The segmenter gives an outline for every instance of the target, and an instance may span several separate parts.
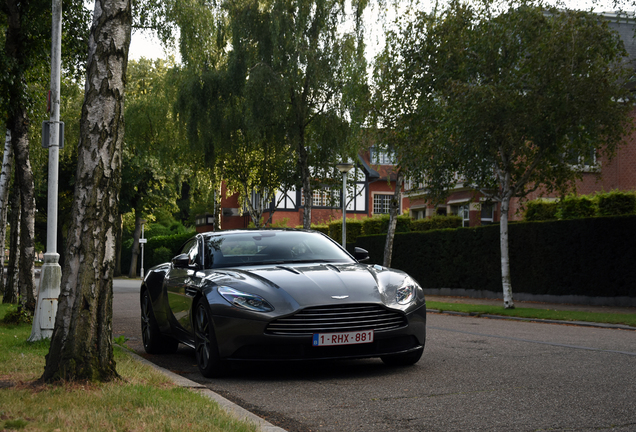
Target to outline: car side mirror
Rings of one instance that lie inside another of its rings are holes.
[[[184,253],[177,256],[172,259],[172,263],[174,267],[181,268],[189,268],[190,266],[190,259],[189,255]]]
[[[364,249],[359,247],[355,247],[354,252],[354,258],[360,262],[365,262],[370,260],[369,254],[367,250]]]

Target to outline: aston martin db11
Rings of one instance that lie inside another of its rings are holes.
[[[301,230],[244,230],[199,234],[187,241],[172,262],[159,265],[149,270],[142,283],[140,295],[143,344],[147,353],[154,354],[176,352],[179,343],[194,348],[199,369],[205,377],[222,376],[230,361],[284,361],[342,359],[378,357],[388,365],[408,365],[416,363],[423,353],[426,333],[426,309],[423,291],[416,281],[402,271],[364,263],[369,257],[364,249],[356,248],[352,255],[323,233]]]

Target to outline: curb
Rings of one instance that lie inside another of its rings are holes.
[[[597,328],[616,329],[636,331],[636,327],[619,324],[611,324],[582,321],[574,321],[554,320],[535,318],[512,317],[508,316],[484,314],[473,312],[470,313],[453,311],[449,311],[434,309],[427,309],[427,313],[434,313],[452,315],[457,316],[476,317],[480,318],[497,319],[543,323],[565,325],[572,325]]]
[[[231,415],[239,420],[251,423],[256,426],[257,430],[261,432],[287,432],[287,431],[270,423],[212,391],[203,385],[190,380],[172,372],[155,364],[133,352],[128,348],[120,345],[127,354],[142,363],[150,366],[162,373],[180,387],[187,388],[200,394],[218,403],[221,408]]]

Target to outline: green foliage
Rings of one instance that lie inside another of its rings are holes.
[[[349,16],[343,0],[311,1],[274,0],[269,2],[226,2],[220,7],[213,3],[199,4],[198,9],[208,7],[200,16],[214,16],[214,28],[203,26],[199,15],[181,20],[181,53],[185,64],[177,108],[179,119],[186,128],[191,148],[203,153],[206,164],[213,169],[214,182],[225,180],[230,191],[239,193],[241,204],[246,206],[254,224],[258,225],[262,214],[277,190],[302,187],[308,197],[314,187],[313,182],[330,183],[335,176],[335,161],[347,157],[355,157],[358,147],[353,131],[363,122],[367,87],[361,14],[368,2],[354,2],[354,30],[347,30],[343,23]],[[216,42],[214,55],[199,55],[199,40]],[[306,206],[311,206],[311,199],[306,199]]]
[[[329,225],[313,225],[312,223],[311,228],[313,230],[318,231],[323,233],[324,234],[329,235],[330,230]],[[297,228],[302,228],[302,226],[298,226]]]
[[[445,216],[441,215],[434,215],[434,216],[422,219],[416,220],[411,221],[410,227],[411,231],[426,231],[440,229],[454,228],[458,228],[462,226],[462,219],[460,216],[452,215]]]
[[[557,215],[558,219],[568,219],[590,217],[595,216],[596,212],[596,207],[593,200],[585,196],[569,195],[560,200]]]
[[[351,219],[347,218],[346,221],[346,227],[347,243],[352,243],[362,234],[363,224],[361,220],[357,219]],[[342,240],[342,220],[334,220],[328,224],[328,236],[340,243]]]
[[[631,129],[629,116],[632,106],[619,101],[629,99],[628,90],[623,84],[629,72],[623,59],[625,52],[621,38],[594,14],[549,8],[531,1],[518,4],[485,1],[469,2],[452,1],[432,14],[419,13],[414,21],[388,37],[387,47],[379,59],[380,71],[387,74],[378,78],[384,92],[378,97],[378,105],[387,107],[381,120],[391,129],[408,136],[397,136],[395,143],[402,144],[398,152],[406,163],[417,164],[409,170],[425,177],[432,197],[443,196],[456,182],[458,173],[465,184],[492,191],[491,197],[501,201],[511,194],[521,198],[537,187],[562,191],[572,187],[573,180],[581,176],[581,171],[572,169],[571,159],[562,155],[600,153],[612,155],[626,133]]]
[[[636,213],[636,192],[631,192],[613,191],[611,192],[597,195],[598,213],[601,216],[613,216],[633,214]]]
[[[511,276],[517,292],[536,294],[616,297],[621,296],[636,297],[636,278],[633,264],[636,259],[636,216],[582,218],[560,221],[516,223],[509,226],[510,238]],[[394,249],[393,266],[410,274],[425,288],[458,288],[501,292],[501,275],[498,225],[481,227],[396,234]],[[382,263],[385,236],[359,236],[355,244],[370,251],[371,263]]]
[[[197,158],[185,151],[187,144],[185,137],[175,121],[172,108],[176,100],[176,94],[173,88],[176,78],[171,71],[174,65],[161,59],[151,60],[142,58],[138,61],[130,60],[127,70],[126,101],[125,111],[126,127],[126,137],[122,155],[122,183],[120,197],[120,211],[124,213],[132,211],[139,217],[144,217],[159,209],[177,212],[176,201],[180,194],[183,181],[187,181],[194,171]]]
[[[161,246],[156,249],[152,251],[152,258],[154,263],[156,264],[170,261],[176,254],[171,250],[164,246]]]
[[[526,210],[524,214],[524,220],[529,221],[537,221],[552,220],[557,219],[557,213],[559,208],[558,203],[554,201],[534,200],[526,203]]]
[[[386,213],[381,215],[376,215],[370,218],[364,218],[362,221],[362,232],[366,235],[372,235],[376,234],[387,233],[390,220],[390,216]],[[411,231],[411,225],[412,221],[410,217],[406,215],[401,215],[397,217],[396,233]]]
[[[583,196],[569,195],[558,201],[552,202],[547,202],[541,199],[530,201],[526,203],[526,211],[524,217],[524,221],[539,221],[544,220],[581,218],[599,216],[616,216],[627,215],[636,213],[636,192],[613,191],[607,193],[603,192],[588,196]]]
[[[157,265],[168,261],[178,254],[179,250],[187,240],[195,235],[196,231],[187,231],[182,233],[164,236],[150,237],[144,249],[145,257],[144,267],[147,269]],[[122,252],[122,267],[130,266],[130,264],[133,238],[123,241]],[[138,261],[138,268],[141,264],[140,259]]]
[[[20,305],[10,305],[3,318],[1,322],[5,324],[17,325],[22,324],[31,324],[33,321],[33,315],[26,309],[25,309]]]

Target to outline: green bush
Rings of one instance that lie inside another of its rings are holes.
[[[579,196],[569,195],[559,201],[558,210],[557,215],[559,219],[569,219],[591,217],[596,215],[596,206],[594,200],[586,196]]]
[[[415,232],[422,231],[426,231],[439,229],[458,228],[462,226],[462,218],[458,216],[454,215],[442,216],[444,215],[434,215],[434,216],[416,220],[412,220],[410,226],[410,230]]]
[[[382,226],[383,222],[382,220],[383,216],[375,216],[370,218],[364,218],[362,221],[362,230],[364,235],[376,235],[382,233]]]
[[[149,238],[144,249],[145,258],[144,267],[149,268],[167,261],[177,255],[181,247],[187,240],[195,235],[197,231],[191,230],[184,233],[153,237]],[[132,255],[132,249],[133,239],[129,239],[123,242],[121,260],[123,273],[127,275],[130,266]],[[141,264],[140,259],[137,260],[137,273],[139,272]],[[155,253],[161,249],[158,256]],[[164,258],[168,255],[168,259]]]
[[[602,216],[612,216],[627,215],[636,213],[636,193],[632,192],[613,191],[611,192],[597,195],[598,205],[598,213]]]
[[[553,220],[557,219],[558,204],[556,201],[552,201],[534,200],[526,203],[526,210],[524,216],[524,221],[538,221]]]
[[[365,235],[387,234],[390,220],[390,214],[383,214],[381,215],[376,215],[370,218],[366,218],[362,220],[362,232]],[[410,232],[412,219],[407,215],[399,215],[397,218],[396,232]]]
[[[363,224],[362,220],[354,219],[347,219],[346,223],[347,243],[355,242],[358,236],[362,235],[362,228]],[[334,220],[328,224],[328,234],[331,238],[340,243],[342,239],[342,220]]]
[[[329,235],[329,226],[324,224],[320,224],[322,225],[311,225],[311,229],[317,231],[321,232],[327,235]],[[298,228],[302,228],[302,225],[301,227]]]
[[[152,251],[152,261],[158,264],[170,261],[175,255],[171,250],[164,246],[162,246]]]

